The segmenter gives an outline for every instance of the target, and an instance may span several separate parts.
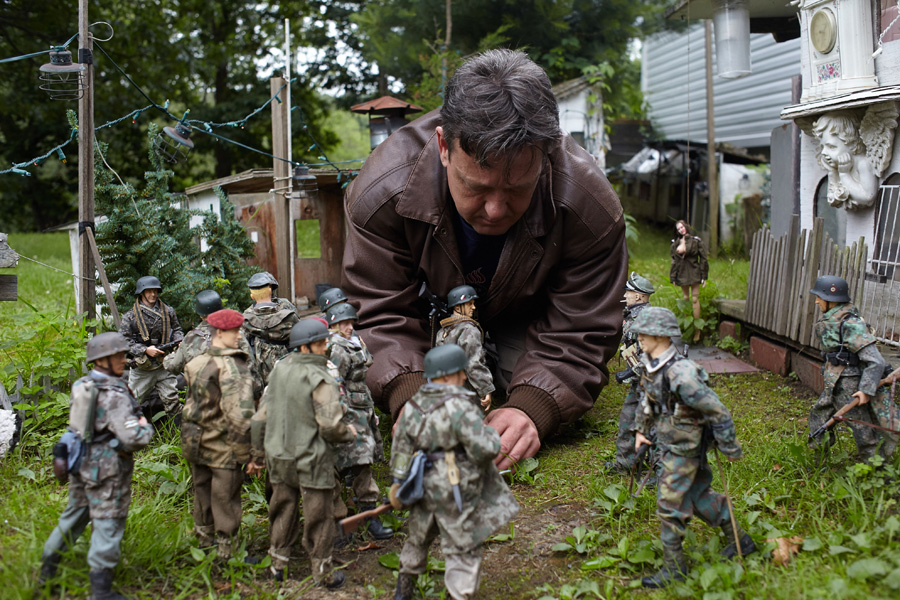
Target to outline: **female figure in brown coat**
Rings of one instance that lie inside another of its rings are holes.
[[[700,238],[691,234],[689,227],[684,220],[678,220],[675,225],[676,235],[672,242],[670,252],[672,259],[670,271],[670,279],[673,284],[681,287],[684,299],[690,301],[692,305],[693,317],[697,320],[700,316],[699,289],[701,285],[705,286],[709,267],[705,250]],[[695,329],[693,342],[699,341],[701,333],[699,329]]]

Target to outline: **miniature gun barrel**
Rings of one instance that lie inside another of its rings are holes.
[[[859,405],[860,399],[855,397],[852,402],[849,403],[836,412],[827,422],[809,435],[808,440],[812,440],[820,435],[824,434],[828,430],[837,422],[837,418],[842,417],[848,412]]]
[[[362,512],[343,519],[339,521],[344,535],[348,535],[357,529],[362,523],[371,518],[375,518],[384,513],[393,509],[391,503],[385,503],[371,510]]]

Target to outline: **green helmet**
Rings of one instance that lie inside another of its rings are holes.
[[[632,272],[627,281],[625,287],[626,291],[631,291],[647,295],[651,295],[655,292],[655,288],[648,279],[634,272]]]
[[[293,349],[317,341],[325,339],[330,335],[327,327],[321,320],[313,318],[309,318],[300,321],[292,327],[289,337],[288,348]]]
[[[157,277],[151,276],[145,276],[138,279],[136,283],[135,296],[139,295],[148,289],[156,289],[161,290],[162,288],[160,281]]]
[[[648,307],[641,311],[635,320],[630,326],[627,332],[635,334],[641,334],[664,337],[680,336],[681,332],[675,315],[671,310],[660,307]]]
[[[330,326],[346,320],[358,320],[358,316],[353,306],[348,303],[344,302],[330,307],[326,312],[325,318],[329,325]]]
[[[809,292],[826,301],[841,303],[852,301],[849,295],[849,287],[847,281],[841,277],[825,275],[818,278],[813,288]]]
[[[459,346],[455,344],[445,344],[434,348],[427,352],[424,359],[424,375],[426,379],[432,379],[452,374],[463,370],[468,367],[468,358],[463,349]]]
[[[129,348],[127,340],[122,335],[117,332],[106,332],[94,336],[88,341],[86,349],[86,362],[91,363],[101,358],[114,355],[120,352],[127,352]]]
[[[264,271],[253,274],[248,280],[247,284],[249,288],[253,289],[268,286],[275,288],[278,288],[278,282],[271,273]]]
[[[478,299],[478,296],[475,289],[471,286],[467,285],[463,285],[451,289],[447,297],[448,307],[452,309],[454,307]]]
[[[197,314],[203,317],[206,317],[213,313],[223,309],[223,305],[219,294],[212,290],[203,290],[196,295],[194,307]]]
[[[331,307],[342,302],[346,302],[348,299],[344,292],[339,287],[333,287],[323,292],[319,297],[317,302],[320,309],[324,311],[329,309]]]

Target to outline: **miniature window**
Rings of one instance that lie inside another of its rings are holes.
[[[845,246],[845,240],[846,228],[843,212],[837,208],[830,205],[827,198],[828,182],[828,178],[824,177],[820,182],[816,190],[814,209],[814,216],[823,218],[824,224],[824,233],[835,243],[841,246]]]
[[[298,258],[321,258],[320,222],[316,219],[304,219],[300,220],[295,220],[296,246],[296,254]]]
[[[886,179],[880,188],[876,209],[875,222],[875,245],[870,266],[872,272],[890,279],[900,280],[900,270],[896,269],[900,262],[900,174],[895,173]]]

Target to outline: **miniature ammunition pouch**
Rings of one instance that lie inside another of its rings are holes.
[[[860,361],[858,355],[843,348],[841,348],[836,352],[823,353],[824,359],[831,364],[837,366],[858,366]]]
[[[85,453],[85,444],[81,436],[75,432],[70,430],[65,432],[54,446],[52,451],[54,456],[53,467],[54,475],[60,483],[67,483],[70,473],[76,473],[80,470],[81,461]]]
[[[365,409],[374,408],[374,403],[372,397],[368,394],[361,392],[353,392],[348,390],[346,395],[349,406],[353,408]]]
[[[436,451],[436,452],[425,454],[427,460],[426,465],[426,469],[431,468],[435,462],[445,459],[446,451]],[[456,458],[460,459],[460,460],[466,457],[465,451],[459,448],[452,450],[452,451]]]
[[[183,420],[181,426],[181,442],[183,455],[186,460],[191,463],[197,463],[200,459],[200,449],[202,433],[202,428],[196,423]]]
[[[635,376],[634,370],[630,367],[622,371],[616,372],[615,377],[616,383],[621,384],[625,383]]]
[[[405,480],[409,472],[410,464],[411,466],[412,455],[400,452],[394,452],[392,458],[392,465],[391,474],[393,478],[399,482]]]
[[[426,455],[423,451],[417,450],[410,460],[410,465],[406,479],[401,484],[397,491],[396,496],[403,506],[409,506],[421,500],[424,496],[424,474],[428,460]]]

